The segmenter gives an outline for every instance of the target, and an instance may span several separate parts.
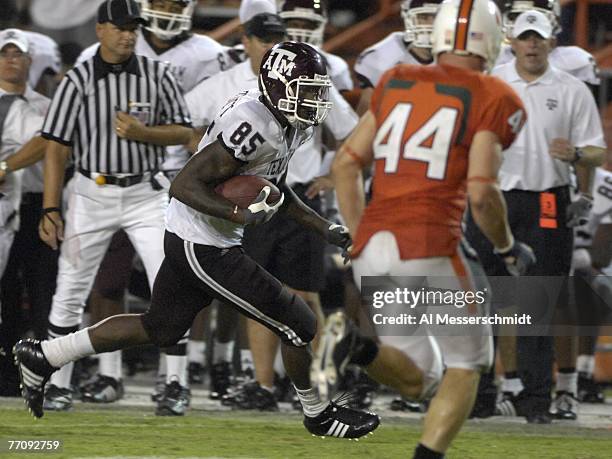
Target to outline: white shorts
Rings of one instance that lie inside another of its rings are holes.
[[[358,258],[353,261],[353,270],[356,283],[361,290],[361,276],[416,276],[412,278],[406,277],[402,279],[402,287],[411,288],[407,284],[413,283],[412,287],[417,289],[423,286],[424,277],[429,288],[461,290],[482,290],[486,288],[482,283],[486,278],[477,262],[466,258],[461,249],[458,248],[457,258],[441,257],[407,260],[400,260],[398,245],[392,232],[383,231],[373,235]],[[435,326],[428,328],[430,336],[415,336],[407,333],[402,336],[386,336],[385,326],[373,324],[382,343],[395,347],[410,357],[426,376],[437,374],[435,354],[440,351],[444,367],[484,371],[493,364],[493,345],[491,325],[455,325],[457,332],[454,336],[445,336],[449,332],[437,334]],[[409,305],[396,303],[385,305],[385,315],[399,316],[403,312],[407,313],[411,312]],[[488,301],[478,306],[477,314],[488,314]],[[471,314],[466,307],[460,313]],[[468,280],[471,285],[465,285]]]

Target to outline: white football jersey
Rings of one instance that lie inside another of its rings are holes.
[[[297,148],[312,136],[312,128],[302,131],[285,128],[259,99],[260,93],[258,89],[241,92],[226,104],[209,127],[198,148],[199,154],[205,146],[215,141],[222,142],[229,154],[242,163],[236,175],[257,175],[278,184],[285,174],[290,160]],[[223,248],[240,245],[244,227],[228,220],[210,216],[195,210],[172,197],[166,213],[166,229],[185,240],[195,243]]]
[[[593,85],[600,85],[600,79],[596,62],[593,56],[582,48],[575,46],[561,46],[553,49],[549,56],[549,63],[553,66],[568,73],[586,83]],[[515,59],[510,44],[503,44],[498,58],[496,62],[496,66],[505,64]]]
[[[348,91],[352,90],[354,86],[353,83],[348,65],[344,59],[334,54],[328,53],[316,47],[315,48],[323,57],[327,68],[327,72],[330,77],[335,88],[339,91]]]
[[[29,44],[31,48],[30,53],[32,60],[28,78],[30,86],[36,87],[42,75],[47,71],[57,75],[61,70],[61,57],[57,43],[51,38],[40,33],[24,31],[28,39]]]
[[[354,69],[362,87],[375,87],[383,74],[388,70],[399,64],[404,64],[423,65],[420,61],[410,53],[404,40],[404,32],[393,32],[382,40],[363,51],[359,56],[355,64]]]
[[[178,83],[182,88],[184,92],[188,92],[200,82],[221,71],[225,70],[233,65],[233,61],[227,57],[227,48],[206,36],[198,34],[193,34],[188,38],[165,50],[159,54],[152,48],[144,37],[142,31],[139,30],[135,51],[139,55],[143,55],[152,59],[168,62]],[[80,63],[92,57],[97,52],[99,44],[95,43],[83,51],[76,62]]]
[[[600,224],[612,224],[612,172],[606,170],[600,167],[596,168],[593,184],[593,207],[589,215],[589,220],[587,224],[577,228],[575,234],[575,248],[587,248],[591,246],[593,237],[597,229]]]

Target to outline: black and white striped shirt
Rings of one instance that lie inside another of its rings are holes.
[[[190,125],[190,120],[182,92],[167,64],[134,54],[129,60],[121,64],[109,64],[103,61],[98,52],[95,56],[81,63],[68,72],[60,84],[49,109],[42,131],[42,137],[73,147],[73,159],[77,168],[104,174],[138,174],[156,169],[163,160],[166,147],[123,139],[117,136],[115,130],[116,111],[120,111],[132,114],[150,126],[175,124]]]

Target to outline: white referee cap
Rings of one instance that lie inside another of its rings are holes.
[[[526,31],[534,31],[540,35],[543,39],[548,39],[552,36],[553,28],[551,23],[545,14],[536,10],[529,10],[520,14],[515,21],[512,30],[513,37],[517,38]]]
[[[6,45],[11,44],[15,45],[18,48],[24,53],[29,53],[29,42],[27,37],[25,33],[18,29],[10,28],[12,29],[6,29],[0,32],[0,50],[4,48]]]
[[[242,0],[239,10],[239,15],[240,23],[244,24],[251,20],[255,16],[259,14],[265,13],[276,14],[277,12],[275,0]]]

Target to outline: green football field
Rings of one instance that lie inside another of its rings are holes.
[[[239,412],[213,412],[192,410],[185,418],[161,418],[153,416],[150,409],[136,408],[85,408],[81,406],[69,413],[47,413],[43,419],[35,420],[20,405],[12,402],[0,404],[0,457],[20,459],[27,457],[196,457],[239,458],[409,458],[418,439],[419,421],[406,419],[384,419],[375,434],[357,442],[338,439],[313,437],[302,428],[300,415],[295,414],[267,414]],[[469,423],[448,453],[448,458],[612,458],[612,429],[579,428],[568,425],[530,426],[519,424],[503,424],[482,421]],[[63,450],[60,454],[42,453],[31,454],[6,452],[7,440],[36,439],[63,440]]]

